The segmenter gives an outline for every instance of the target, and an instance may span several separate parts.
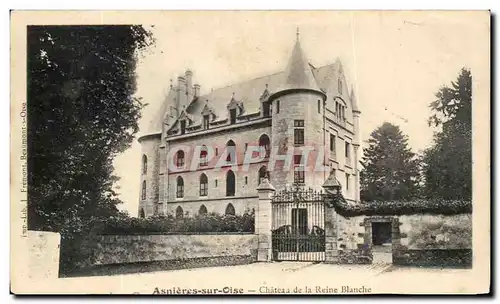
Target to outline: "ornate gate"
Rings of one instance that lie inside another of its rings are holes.
[[[305,189],[301,187],[295,187],[291,189],[286,189],[275,194],[272,200],[272,244],[273,260],[282,261],[323,261],[325,258],[325,229],[324,225],[325,221],[324,196],[322,192],[311,189]]]

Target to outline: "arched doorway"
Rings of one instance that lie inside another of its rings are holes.
[[[201,205],[199,209],[199,215],[206,215],[208,211],[207,210],[207,209],[205,205]]]
[[[225,215],[235,215],[235,210],[234,206],[230,203],[229,203],[226,208],[225,211]]]
[[[183,213],[183,208],[180,206],[179,205],[176,209],[175,216],[177,219],[183,218],[184,212]]]

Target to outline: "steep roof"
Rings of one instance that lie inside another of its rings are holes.
[[[245,110],[245,114],[255,113],[260,111],[261,103],[261,98],[266,89],[271,94],[278,91],[281,87],[285,80],[286,71],[268,75],[216,89],[208,93],[202,95],[192,100],[188,107],[185,109],[188,114],[192,115],[195,124],[203,122],[201,113],[207,104],[216,116],[215,120],[220,121],[228,118],[228,113],[227,106],[233,97],[233,92],[236,101],[243,102]],[[336,85],[341,65],[339,59],[335,63],[316,68],[312,67],[308,64],[311,74],[314,79],[315,86],[320,90],[324,91],[327,95],[336,94]],[[141,131],[141,135],[162,133],[162,124],[172,125],[175,122],[176,118],[170,115],[170,108],[174,104],[175,90],[170,90],[158,110],[149,122],[147,129],[145,131]],[[349,111],[346,119],[350,119]]]
[[[317,81],[313,74],[311,65],[309,63],[301,46],[298,31],[297,34],[297,38],[294,47],[283,76],[283,81],[274,92],[272,95],[281,94],[289,90],[309,90],[318,92],[325,95],[318,85]]]

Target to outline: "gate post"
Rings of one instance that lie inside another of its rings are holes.
[[[255,217],[255,231],[258,236],[258,244],[257,261],[269,261],[272,259],[271,246],[272,239],[271,235],[272,225],[272,205],[271,201],[276,189],[272,186],[267,178],[263,178],[261,182],[257,188],[259,200]]]
[[[325,189],[325,194],[324,198],[325,208],[324,206],[325,214],[325,263],[338,263],[339,261],[337,245],[337,215],[334,207],[333,200],[339,199],[340,196],[342,196],[341,191],[341,186],[337,179],[336,179],[334,171],[332,171],[322,187]]]

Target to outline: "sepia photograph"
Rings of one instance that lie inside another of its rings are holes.
[[[20,11],[11,11],[11,293],[18,294],[259,295],[486,294],[490,292],[490,11]]]

